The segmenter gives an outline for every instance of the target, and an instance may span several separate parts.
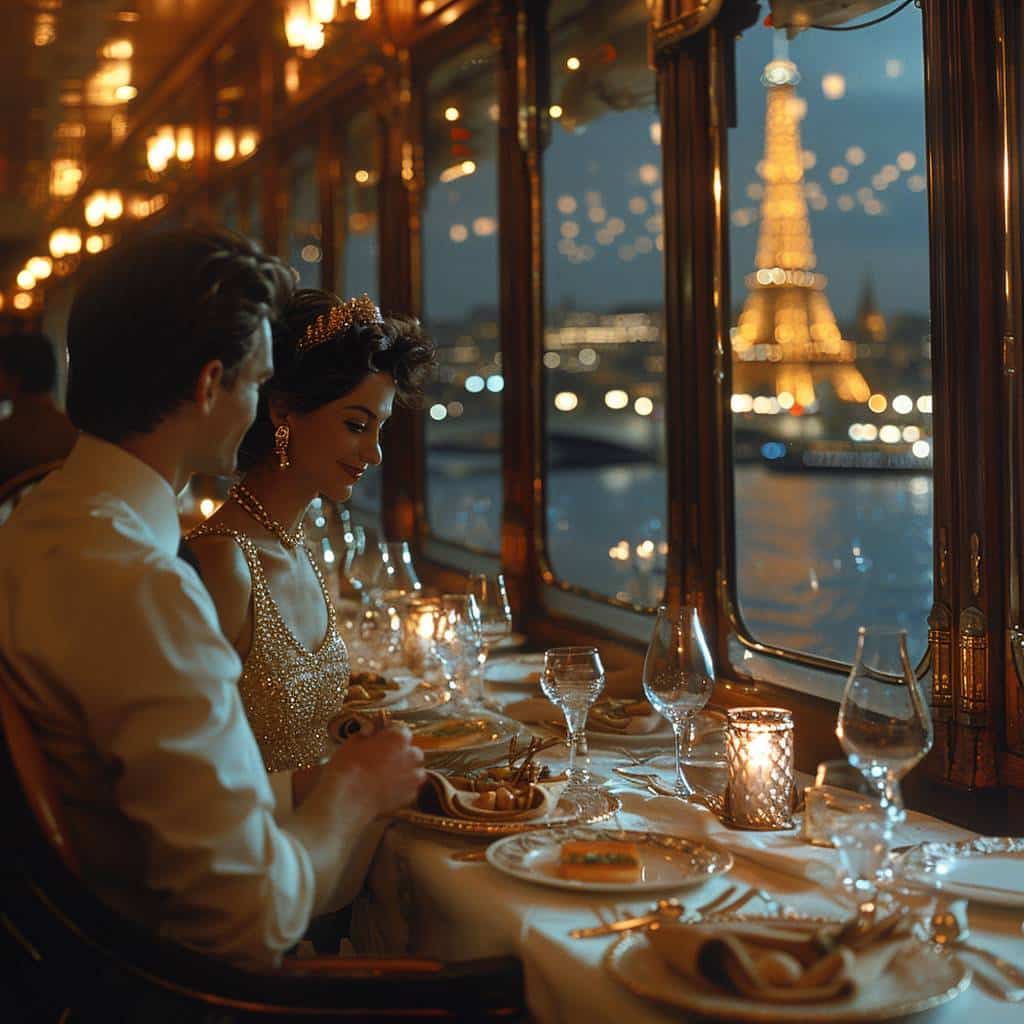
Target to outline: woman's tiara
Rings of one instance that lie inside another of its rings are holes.
[[[383,324],[384,320],[379,309],[365,292],[362,296],[351,298],[333,307],[326,313],[320,315],[307,328],[303,336],[296,346],[296,353],[302,353],[325,342],[334,335],[346,331],[357,324]]]

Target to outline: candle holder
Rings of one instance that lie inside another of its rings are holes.
[[[724,817],[727,823],[739,828],[757,830],[783,830],[793,827],[792,817],[794,786],[793,751],[793,720],[791,711],[779,708],[739,708],[728,711],[727,746],[726,752],[728,772]]]
[[[406,597],[399,602],[398,613],[401,625],[401,647],[404,660],[408,668],[413,672],[422,673],[429,664],[433,656],[434,617],[439,613],[441,605],[436,598],[426,597]]]

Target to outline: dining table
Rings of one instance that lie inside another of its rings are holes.
[[[438,832],[397,820],[386,830],[353,915],[353,938],[358,951],[382,955],[420,955],[449,960],[512,954],[523,963],[526,999],[532,1019],[539,1022],[624,1021],[658,1024],[691,1019],[685,1010],[637,995],[609,970],[607,960],[618,937],[572,938],[570,930],[650,911],[656,896],[675,897],[693,912],[732,886],[735,894],[748,894],[742,914],[840,919],[850,916],[852,904],[836,880],[840,875],[838,852],[804,843],[797,829],[777,832],[741,831],[726,827],[706,809],[659,794],[619,773],[641,751],[636,745],[623,751],[615,738],[590,735],[589,768],[616,809],[592,828],[669,834],[710,842],[733,853],[732,869],[689,887],[655,893],[569,891],[506,874],[468,851],[485,849],[488,840]],[[971,942],[1024,967],[1023,909],[972,900],[969,905]],[[1024,1019],[1024,1004],[997,1000],[975,982],[950,1000],[913,1018],[937,1022],[965,1021],[975,1016],[989,1024],[1009,1024]],[[893,842],[901,847],[926,842],[959,842],[974,834],[939,819],[911,812]],[[687,769],[692,781],[709,789],[724,785],[724,768],[710,764]],[[901,897],[926,917],[936,897],[924,888],[905,891]],[[521,691],[489,686],[489,699],[499,705],[522,695]],[[560,745],[542,754],[554,767],[564,765],[565,750]],[[656,761],[666,782],[671,782],[670,757]],[[647,753],[660,743],[666,755],[672,742],[652,738]],[[756,1012],[731,1019],[762,1019]],[[821,1020],[831,1019],[828,1006],[823,1007]]]

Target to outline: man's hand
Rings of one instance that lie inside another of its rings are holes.
[[[413,802],[425,778],[423,767],[423,752],[411,743],[411,732],[403,725],[391,725],[369,737],[353,736],[343,743],[324,770],[343,777],[358,787],[367,808],[372,816],[386,815]]]

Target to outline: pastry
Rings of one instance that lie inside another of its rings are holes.
[[[602,841],[568,840],[561,845],[560,860],[557,871],[559,877],[572,880],[594,882],[631,883],[642,880],[642,867],[636,843],[620,841]]]

